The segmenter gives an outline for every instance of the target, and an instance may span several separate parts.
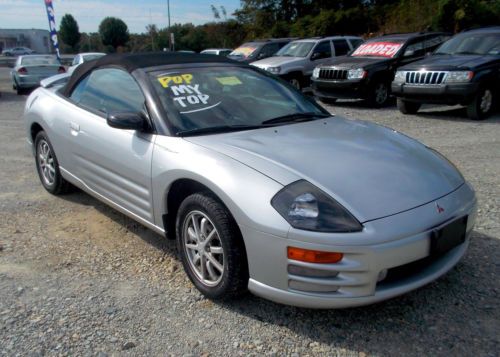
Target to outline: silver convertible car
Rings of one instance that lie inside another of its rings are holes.
[[[176,240],[183,265],[191,281],[205,296],[215,299],[231,298],[248,290],[257,295],[281,303],[314,308],[338,308],[370,304],[402,294],[435,280],[453,267],[465,253],[476,216],[476,194],[451,162],[434,150],[394,130],[366,122],[335,117],[286,83],[259,69],[221,57],[178,53],[110,55],[80,65],[67,80],[46,80],[27,100],[25,112],[26,129],[42,185],[52,194],[61,194],[76,186],[162,235]]]

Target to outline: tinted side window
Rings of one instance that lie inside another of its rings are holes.
[[[403,56],[406,57],[420,56],[424,54],[424,44],[427,38],[423,37],[416,40],[415,40],[409,45],[406,48]]]
[[[338,40],[333,40],[333,43],[335,51],[335,56],[342,56],[347,54],[350,50],[349,46],[346,40],[344,39],[340,39]]]
[[[279,45],[276,43],[272,43],[264,46],[261,52],[262,53],[266,56],[271,56],[275,54],[279,49]]]
[[[109,113],[115,111],[122,111],[139,112],[143,111],[145,99],[137,83],[128,72],[118,69],[108,68],[94,71],[77,85],[70,97],[72,100],[81,105],[105,113]]]
[[[331,52],[331,48],[330,41],[323,41],[318,44],[315,48],[312,55],[313,56],[317,59],[326,58],[331,57],[332,53]]]
[[[362,39],[351,39],[350,41],[353,49],[355,49],[361,44],[364,42]]]

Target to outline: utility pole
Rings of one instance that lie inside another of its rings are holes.
[[[171,28],[170,17],[170,0],[167,0],[167,4],[168,22],[168,36],[169,50],[172,51],[171,33],[170,32]]]

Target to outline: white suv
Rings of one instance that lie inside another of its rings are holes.
[[[252,64],[273,74],[278,75],[289,82],[297,88],[301,89],[309,85],[311,76],[314,68],[318,65],[328,61],[334,57],[346,55],[362,43],[363,39],[359,37],[349,36],[335,36],[333,37],[319,37],[304,39],[293,41],[286,45],[273,56],[259,61],[253,62]]]

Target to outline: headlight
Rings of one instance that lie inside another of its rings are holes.
[[[316,187],[304,180],[299,180],[285,187],[274,196],[271,202],[272,205],[285,220],[294,228],[312,231],[323,232],[356,232],[362,230],[362,226],[346,209],[333,199]]]
[[[360,68],[356,69],[350,69],[348,72],[347,80],[348,79],[361,79],[365,77],[367,73],[364,69]]]
[[[320,69],[321,68],[317,67],[315,68],[314,69],[312,74],[312,78],[319,78]]]
[[[397,71],[395,75],[394,82],[397,83],[404,83],[406,80],[406,71]]]
[[[448,72],[445,82],[447,83],[468,82],[473,78],[474,74],[474,72],[470,71],[450,71],[452,72]]]
[[[271,73],[274,74],[279,74],[281,70],[281,68],[279,67],[268,67],[266,70]]]

